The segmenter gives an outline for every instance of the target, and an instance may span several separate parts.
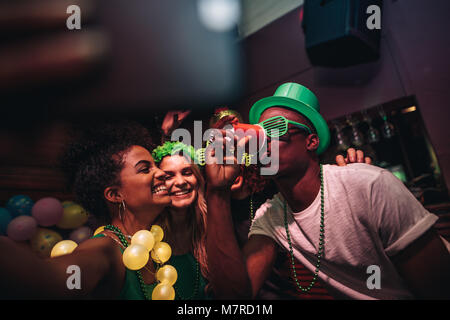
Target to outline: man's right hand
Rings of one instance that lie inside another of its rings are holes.
[[[233,149],[237,142],[237,136],[232,136],[224,130],[217,130],[217,134],[221,132],[222,136],[219,134],[215,136],[215,141],[206,148],[206,160],[205,171],[208,189],[223,189],[223,191],[229,191],[231,186],[240,173],[240,167],[237,163],[237,159],[234,150],[226,150],[227,145],[225,137],[233,138]],[[221,155],[215,151],[222,149]]]

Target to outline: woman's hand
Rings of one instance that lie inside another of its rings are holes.
[[[176,110],[177,111],[169,111],[166,115],[161,126],[161,128],[165,136],[169,136],[174,130],[178,128],[186,117],[190,114],[191,110],[184,111],[180,111]]]
[[[113,240],[108,237],[86,240],[77,247],[72,254],[46,259],[39,258],[35,253],[10,239],[6,237],[0,236],[0,249],[2,262],[0,264],[0,299],[30,299],[79,299],[88,297],[105,299],[116,298],[119,294],[122,287],[125,274],[125,268],[122,261],[122,254]],[[68,266],[79,266],[81,289],[70,289],[66,284],[71,274],[67,274]]]

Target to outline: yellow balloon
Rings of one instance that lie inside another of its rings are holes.
[[[99,227],[95,230],[95,231],[93,235],[94,236],[104,231],[105,226],[101,226]]]
[[[152,300],[174,300],[175,298],[175,291],[173,287],[164,283],[160,283],[153,289],[152,296]]]
[[[149,252],[145,246],[138,244],[132,244],[126,248],[123,254],[123,261],[126,267],[131,270],[138,270],[143,268],[147,263],[149,259]]]
[[[152,233],[154,237],[155,243],[162,241],[162,240],[164,236],[164,232],[162,228],[160,226],[156,225],[152,225],[150,232]]]
[[[71,240],[64,240],[54,244],[56,245],[52,248],[50,256],[52,257],[52,258],[64,255],[71,254],[75,249],[78,245],[77,243]]]
[[[65,208],[72,205],[76,204],[75,202],[71,201],[66,200],[68,201],[64,201],[61,203],[63,206],[63,208]]]
[[[33,236],[30,240],[30,243],[33,251],[43,258],[49,258],[51,251],[55,244],[63,240],[62,236],[58,233],[52,230],[44,228],[38,228],[37,232]]]
[[[153,234],[150,231],[146,230],[140,230],[134,234],[131,240],[131,244],[140,244],[146,247],[148,251],[152,250],[155,242]]]
[[[171,247],[165,242],[159,242],[154,245],[152,252],[151,250],[151,256],[154,261],[158,263],[164,263],[170,259],[172,252]]]
[[[172,286],[176,283],[177,279],[177,272],[175,268],[173,266],[169,265],[165,265],[158,270],[156,274],[156,279],[162,283],[164,283]]]
[[[57,223],[57,227],[64,229],[74,229],[79,227],[86,223],[88,219],[88,214],[84,208],[77,204],[69,205],[64,208],[62,219]]]

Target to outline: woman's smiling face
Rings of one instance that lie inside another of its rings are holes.
[[[128,207],[138,210],[151,210],[155,207],[163,207],[170,204],[170,200],[165,185],[164,176],[164,172],[157,167],[149,151],[141,146],[132,146],[123,157],[123,168],[120,174],[120,180],[121,182],[120,191],[123,195]]]
[[[172,207],[179,209],[186,208],[192,205],[197,198],[198,192],[198,180],[193,172],[192,165],[185,157],[178,155],[174,155],[172,156],[167,156],[160,162],[160,169],[165,172],[165,182],[167,190],[172,202]]]

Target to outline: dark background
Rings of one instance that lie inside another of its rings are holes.
[[[244,70],[246,74],[246,85],[242,99],[230,107],[239,110],[247,121],[249,108],[259,99],[273,94],[276,88],[284,82],[293,81],[305,85],[317,95],[323,116],[329,120],[408,96],[414,96],[423,119],[425,131],[436,154],[446,186],[450,185],[450,136],[448,96],[450,79],[450,41],[448,37],[450,2],[446,0],[425,1],[421,0],[384,1],[382,24],[381,57],[377,62],[339,69],[316,67],[311,65],[306,54],[305,41],[300,18],[301,7],[294,10],[246,38],[240,41],[244,54]],[[69,130],[72,125],[70,119],[58,120],[44,118],[36,125],[15,130],[0,129],[0,206],[4,206],[8,198],[17,194],[28,194],[34,201],[44,196],[54,196],[64,201],[72,196],[64,189],[64,181],[58,167],[58,159],[63,147],[72,135]],[[138,119],[156,133],[164,112],[159,112],[156,120],[154,112]],[[189,122],[196,119],[208,120],[216,105],[202,111],[198,110],[188,118],[186,126],[190,126]],[[0,127],[5,128],[5,123]]]

